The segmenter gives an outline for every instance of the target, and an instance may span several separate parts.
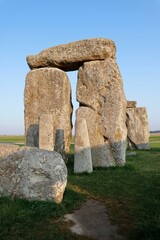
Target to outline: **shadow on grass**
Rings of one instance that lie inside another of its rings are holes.
[[[16,240],[20,239],[27,240],[48,240],[52,239],[57,240],[84,239],[73,234],[64,226],[62,227],[64,214],[70,213],[80,205],[85,199],[84,194],[76,192],[67,187],[65,193],[64,198],[62,203],[58,204],[52,202],[40,201],[26,201],[28,200],[6,197],[0,198],[0,240]]]
[[[146,151],[140,150],[136,151],[138,155],[131,157],[127,157],[126,165],[123,167],[97,168],[96,167],[92,173],[88,175],[84,174],[74,174],[73,171],[74,157],[73,152],[70,156],[68,164],[69,174],[69,183],[86,192],[92,197],[98,199],[107,203],[110,216],[114,223],[118,224],[125,233],[126,231],[127,240],[131,239],[134,240],[140,239],[147,240],[158,240],[160,235],[160,197],[159,193],[160,191],[159,187],[160,177],[160,149],[158,146]]]

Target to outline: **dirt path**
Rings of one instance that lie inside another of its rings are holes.
[[[65,215],[65,221],[71,221],[75,224],[73,226],[69,227],[72,232],[81,235],[92,237],[98,240],[124,240],[124,239],[118,232],[118,228],[116,225],[112,225],[109,220],[108,216],[106,212],[106,205],[97,201],[93,200],[89,200],[84,204],[82,205],[80,209],[75,211],[73,214],[69,214]]]

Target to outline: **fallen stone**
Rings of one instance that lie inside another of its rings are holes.
[[[127,128],[128,134],[127,132],[129,148],[132,149],[142,149],[146,150],[150,148],[149,145],[149,135],[150,137],[149,129],[147,112],[146,108],[142,107],[140,108],[127,108],[126,112],[127,114],[127,118],[126,125],[127,123]]]
[[[53,201],[57,203],[61,202],[63,198],[63,194],[67,183],[67,169],[65,164],[61,156],[57,153],[44,150],[39,150],[38,148],[30,147],[23,147],[15,152],[5,156],[0,157],[0,196],[13,196],[23,198],[30,200],[36,200]]]
[[[64,148],[65,147],[64,140],[64,130],[62,129],[57,129],[56,132],[55,138],[55,142],[54,151],[58,152],[62,157],[64,159],[66,158]]]
[[[77,95],[77,99],[81,106],[88,107],[94,111],[98,119],[98,130],[105,140],[105,143],[110,144],[109,151],[111,150],[110,156],[113,156],[116,165],[125,165],[126,141],[127,136],[126,121],[126,100],[123,88],[123,83],[122,78],[115,60],[110,58],[103,61],[95,61],[84,63],[84,65],[80,68],[78,72]],[[97,137],[95,133],[95,138]],[[99,145],[96,146],[99,147]]]
[[[88,133],[87,125],[85,119],[81,118],[76,118],[75,137],[75,145],[74,150],[75,148],[74,159],[74,172],[77,173],[82,173],[86,172],[90,173],[93,171],[92,160],[90,143]]]
[[[107,58],[115,58],[116,50],[115,44],[112,40],[103,38],[92,38],[94,39],[89,39],[73,42],[52,47],[42,51],[39,54],[30,56],[27,57],[27,62],[30,68],[32,69],[46,67],[54,67],[59,68],[65,71],[67,71],[78,70],[79,68],[84,62],[98,60],[103,60]]]
[[[56,132],[60,130],[64,130],[64,149],[66,158],[65,161],[67,161],[67,156],[70,150],[70,143],[72,126],[71,119],[72,110],[70,82],[66,73],[56,68],[42,68],[31,71],[27,74],[25,88],[24,96],[25,114],[25,126],[26,146],[32,146],[39,147],[39,119],[42,114],[48,114],[52,115],[53,123],[53,127],[51,127],[50,131],[54,130],[53,131],[53,151],[55,146],[55,142]]]

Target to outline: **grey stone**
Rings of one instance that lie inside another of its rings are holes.
[[[96,60],[103,60],[107,58],[115,58],[116,50],[115,44],[112,40],[103,38],[94,38],[92,39],[87,39],[60,45],[49,48],[42,51],[39,54],[27,57],[27,62],[30,68],[32,69],[46,67],[56,67],[66,71],[76,70],[80,69],[79,68],[84,62]]]
[[[149,149],[149,135],[150,137],[149,129],[147,112],[146,108],[142,107],[138,108],[127,108],[126,112],[127,114],[127,128],[128,134],[127,132],[129,148],[134,149]]]
[[[80,106],[84,106],[92,109],[95,113],[97,125],[98,133],[104,141],[101,140],[101,144],[94,146],[97,148],[102,148],[107,146],[107,153],[108,157],[109,165],[113,165],[113,162],[118,165],[125,165],[126,141],[127,136],[126,121],[126,100],[123,88],[123,83],[122,78],[117,65],[114,59],[109,58],[103,61],[98,61],[86,62],[79,70],[78,74],[77,95],[77,99],[80,103]],[[97,136],[95,133],[95,139]],[[88,129],[89,132],[89,126]],[[90,138],[90,132],[89,135]]]
[[[91,151],[92,155],[92,162],[94,167],[104,167],[115,166],[115,160],[113,156],[112,148],[110,144],[105,137],[104,137],[100,127],[99,126],[99,116],[95,111],[88,107],[79,107],[76,112],[76,119],[79,119],[83,117],[86,121],[89,138]],[[75,140],[76,142],[76,138],[75,136]]]
[[[43,114],[48,114],[52,115],[53,121],[53,149],[54,151],[56,131],[61,128],[64,132],[64,149],[67,157],[70,150],[70,143],[72,126],[71,119],[72,110],[70,82],[66,73],[56,68],[42,68],[31,71],[27,74],[25,88],[24,96],[25,114],[25,126],[26,146],[32,146],[39,147],[39,117]],[[67,161],[67,159],[64,160]]]
[[[65,164],[62,158],[58,153],[45,150],[39,150],[38,148],[30,147],[22,147],[16,152],[9,154],[11,155],[6,154],[6,156],[0,157],[0,196],[14,196],[31,200],[46,200],[53,201],[57,203],[61,202],[63,198],[63,194],[67,183],[67,169]]]
[[[87,127],[85,119],[81,118],[76,118],[75,137],[75,143],[74,166],[74,172],[77,173],[81,173],[86,172],[90,173],[93,171],[92,160],[90,143],[88,133]]]

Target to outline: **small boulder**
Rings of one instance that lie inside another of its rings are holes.
[[[41,150],[35,147],[23,147],[18,150],[8,155],[0,157],[0,196],[14,196],[24,198],[31,200],[46,200],[53,201],[57,203],[61,202],[63,198],[63,194],[67,183],[67,169],[65,164],[61,156],[57,152],[53,152],[45,150]]]

